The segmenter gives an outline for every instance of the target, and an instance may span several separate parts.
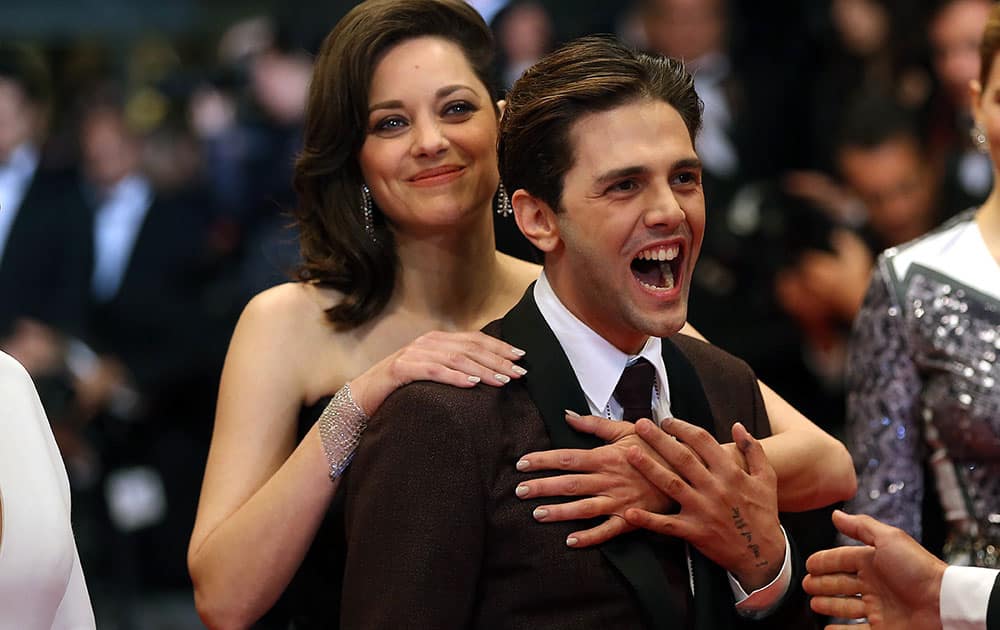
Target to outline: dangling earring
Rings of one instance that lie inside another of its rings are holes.
[[[363,184],[361,190],[363,223],[365,231],[373,243],[377,243],[378,240],[375,234],[374,217],[374,208],[373,199],[371,195],[370,190],[366,184]]]
[[[988,154],[989,152],[989,147],[987,138],[984,130],[980,123],[976,121],[970,130],[970,134],[975,148],[981,153]]]
[[[496,197],[496,212],[504,218],[508,217],[513,213],[513,209],[511,203],[504,186],[501,180],[498,187]]]

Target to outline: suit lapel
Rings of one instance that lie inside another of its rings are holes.
[[[593,436],[576,432],[565,421],[565,408],[587,414],[589,407],[565,353],[535,304],[532,283],[521,300],[503,319],[501,335],[508,342],[527,351],[525,358],[519,361],[530,373],[522,380],[541,416],[554,448],[571,448],[588,449],[603,445],[602,441]],[[667,578],[656,554],[642,532],[634,532],[611,540],[600,547],[602,553],[620,572],[632,588],[640,604],[649,627],[659,630],[675,629],[680,617],[677,595],[666,588]]]

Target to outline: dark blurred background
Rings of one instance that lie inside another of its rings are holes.
[[[73,490],[74,525],[100,628],[199,628],[185,567],[185,553],[212,426],[215,393],[226,346],[240,309],[254,293],[288,279],[298,254],[287,211],[294,202],[289,175],[298,146],[312,59],[323,38],[354,2],[192,0],[152,3],[123,0],[5,0],[0,6],[0,347],[22,361],[36,381],[67,464]],[[834,435],[843,429],[843,347],[877,252],[916,237],[984,198],[992,182],[992,164],[970,142],[967,84],[978,75],[978,41],[990,3],[986,0],[818,0],[813,2],[730,0],[516,0],[474,3],[494,28],[498,45],[497,96],[533,61],[560,42],[590,32],[613,32],[637,46],[686,59],[705,103],[705,125],[697,146],[705,165],[708,228],[691,295],[691,321],[711,340],[748,361],[765,381]],[[510,220],[497,219],[498,246],[529,259],[533,254]],[[827,543],[824,516],[806,518],[805,550]]]

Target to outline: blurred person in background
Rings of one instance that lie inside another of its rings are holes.
[[[997,464],[1000,442],[997,351],[1000,346],[1000,194],[995,187],[981,207],[960,214],[920,239],[886,250],[879,258],[862,308],[854,322],[848,364],[848,439],[859,479],[858,495],[847,504],[849,511],[868,514],[905,531],[951,564],[1000,567],[1000,530],[997,523],[1000,505]],[[1000,144],[1000,5],[993,5],[983,35],[979,78],[971,83],[970,94],[975,122],[985,131],[981,140],[991,153],[996,176]],[[943,548],[936,538],[935,523],[944,520]]]
[[[843,372],[850,326],[860,307],[869,280],[875,254],[883,249],[909,241],[927,232],[941,221],[939,198],[940,174],[912,114],[888,98],[876,94],[860,97],[849,107],[837,139],[836,160],[844,188],[831,182],[828,194],[815,195],[813,201],[826,211],[828,225],[825,242],[804,251],[779,274],[776,291],[783,308],[792,315],[805,335],[807,364],[832,391],[843,392]],[[850,225],[850,216],[863,216],[863,223],[857,227]]]
[[[992,4],[989,0],[945,0],[936,6],[931,16],[928,32],[935,76],[939,85],[939,93],[932,103],[931,116],[929,120],[929,144],[932,154],[944,171],[942,186],[942,211],[949,216],[983,202],[992,185],[992,166],[988,156],[978,150],[974,138],[977,132],[972,115],[968,86],[970,81],[977,79],[980,67],[979,46],[982,36],[982,31]]]
[[[210,210],[198,205],[199,197],[185,194],[186,187],[168,177],[151,180],[144,170],[145,141],[130,113],[138,106],[127,91],[116,84],[100,84],[81,100],[79,121],[82,185],[93,215],[86,240],[90,248],[87,311],[65,361],[83,376],[75,387],[77,407],[97,456],[97,483],[84,494],[92,529],[93,576],[102,605],[97,612],[128,626],[141,616],[153,614],[146,606],[154,593],[185,593],[189,587],[183,560],[186,534],[193,520],[200,471],[207,453],[213,386],[221,365],[228,320],[210,307],[213,274],[206,270]],[[193,604],[187,596],[189,614],[194,617]],[[179,185],[158,188],[153,183]]]
[[[299,262],[295,231],[289,228],[295,198],[290,184],[294,159],[300,149],[306,97],[312,68],[311,59],[303,43],[296,40],[288,28],[267,18],[259,17],[238,22],[226,31],[219,43],[220,76],[195,92],[190,104],[189,117],[207,155],[205,180],[220,207],[224,230],[218,234],[241,262],[236,281],[244,301],[254,294],[286,280]]]
[[[50,77],[44,59],[37,51],[11,44],[0,44],[0,296],[0,346],[20,360],[36,380],[53,419],[60,418],[69,393],[61,360],[65,332],[80,332],[72,329],[82,321],[86,309],[89,256],[89,247],[81,235],[89,232],[89,213],[74,175],[44,167],[41,154],[50,112]]]

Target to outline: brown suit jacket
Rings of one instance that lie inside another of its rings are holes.
[[[587,411],[587,403],[563,351],[537,309],[530,287],[523,300],[502,319],[484,330],[528,351],[522,362],[529,375],[501,388],[481,386],[465,390],[428,382],[413,383],[390,396],[375,415],[345,479],[347,555],[340,625],[346,629],[546,628],[551,629],[669,628],[808,627],[805,599],[794,591],[767,621],[751,624],[737,617],[725,572],[692,549],[695,596],[690,604],[686,578],[669,580],[664,569],[683,562],[664,555],[663,539],[642,531],[615,538],[599,548],[571,549],[564,544],[567,536],[587,523],[538,524],[530,514],[543,501],[517,499],[513,489],[529,476],[515,471],[515,462],[525,453],[553,448],[590,448],[601,444],[595,437],[576,433],[564,421],[564,409]],[[769,435],[769,426],[755,378],[747,365],[711,346],[681,335],[663,342],[674,415],[703,424],[721,440],[729,440],[731,423],[740,419],[755,436]],[[795,572],[792,590],[797,591],[802,572]]]

